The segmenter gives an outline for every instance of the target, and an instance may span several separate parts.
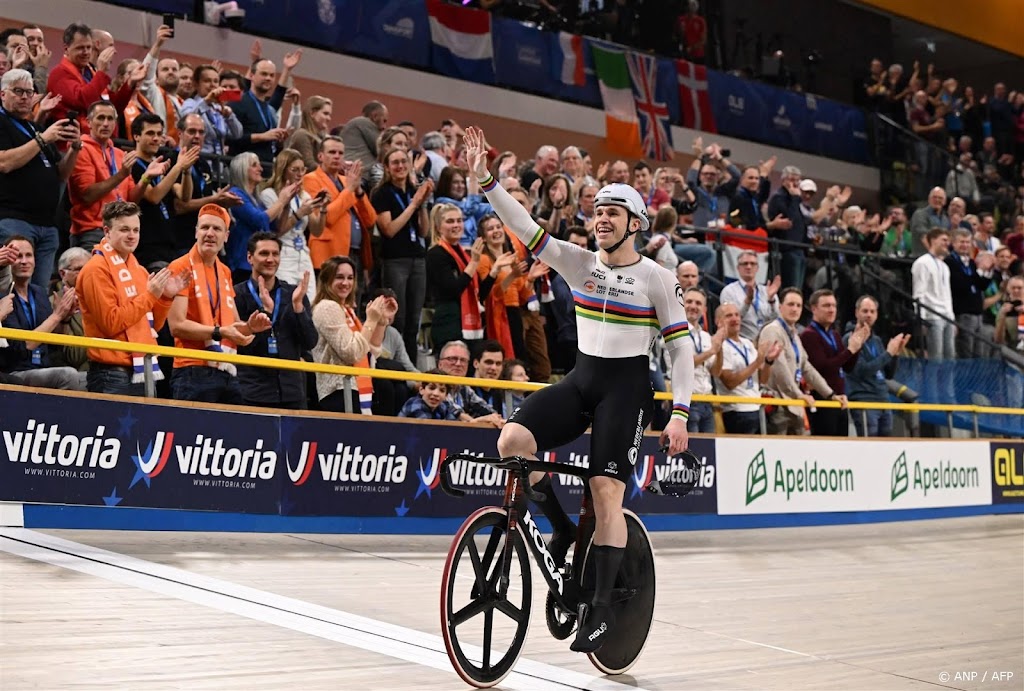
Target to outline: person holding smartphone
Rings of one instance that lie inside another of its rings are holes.
[[[181,108],[182,117],[191,113],[197,113],[203,118],[205,125],[204,139],[201,150],[203,154],[219,156],[224,155],[227,140],[240,138],[243,133],[243,127],[230,106],[222,102],[221,97],[224,91],[219,84],[220,79],[218,70],[211,65],[200,65],[194,69],[194,82],[196,86],[196,95],[186,101]],[[224,163],[217,161],[213,165],[218,172],[224,167]]]
[[[0,80],[0,208],[0,243],[17,234],[32,240],[36,254],[36,268],[31,282],[42,288],[46,287],[53,272],[58,244],[58,232],[54,223],[54,211],[58,206],[61,182],[67,180],[76,163],[82,145],[78,125],[73,119],[60,119],[45,129],[39,129],[32,122],[32,104],[35,91],[32,75],[27,70],[16,69],[6,72]],[[67,145],[63,153],[57,150],[57,145]]]

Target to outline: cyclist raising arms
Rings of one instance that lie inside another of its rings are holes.
[[[577,319],[579,351],[574,369],[558,383],[532,394],[509,418],[498,439],[499,455],[536,458],[537,452],[562,446],[583,434],[592,419],[589,485],[594,505],[595,592],[592,607],[581,607],[578,633],[571,650],[590,653],[600,648],[615,623],[609,600],[628,538],[622,507],[626,483],[638,457],[641,438],[653,408],[648,352],[660,328],[672,360],[673,415],[660,437],[672,455],[682,452],[689,442],[686,427],[693,380],[693,355],[681,290],[674,274],[636,252],[632,236],[650,226],[643,198],[628,184],[608,184],[597,193],[595,204],[597,253],[550,236],[538,226],[529,213],[494,180],[487,170],[483,131],[470,127],[465,134],[467,160],[494,210],[533,254],[555,269],[573,290]],[[529,479],[533,487],[547,496],[540,508],[555,528],[550,547],[557,565],[562,565],[576,528],[554,495],[548,474],[534,472]]]

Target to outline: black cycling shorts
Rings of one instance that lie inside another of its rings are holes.
[[[574,369],[561,381],[529,395],[518,409],[508,418],[508,422],[521,424],[532,432],[536,442],[538,453],[562,446],[576,439],[592,425],[589,461],[590,477],[613,477],[626,484],[637,460],[642,435],[653,410],[653,392],[650,382],[648,356],[624,358],[600,358],[578,353]]]

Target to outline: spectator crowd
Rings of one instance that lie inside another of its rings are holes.
[[[256,41],[245,75],[212,63],[188,66],[160,53],[174,32],[162,26],[144,59],[117,61],[111,34],[75,22],[63,32],[63,56],[55,62],[37,27],[5,30],[0,40],[8,64],[0,80],[0,315],[4,327],[319,363],[502,380],[548,382],[574,367],[577,340],[575,302],[567,283],[507,231],[467,170],[459,123],[446,119],[435,129],[393,118],[385,102],[371,101],[356,111],[316,94],[303,99],[291,80],[302,64],[301,49],[270,60]],[[850,188],[819,186],[791,164],[776,172],[777,159],[736,164],[719,144],[696,139],[688,169],[619,160],[597,162],[571,141],[540,147],[530,159],[490,146],[491,173],[550,235],[594,250],[594,195],[607,182],[631,183],[647,203],[652,228],[637,239],[642,254],[676,272],[694,343],[697,394],[805,399],[810,407],[774,406],[767,419],[773,433],[846,435],[846,410],[813,407],[818,400],[886,401],[899,356],[910,352],[936,359],[1024,354],[1024,213],[1019,189],[1002,199],[1003,184],[970,186],[967,173],[976,162],[1007,181],[1024,171],[1021,129],[1008,140],[998,129],[975,150],[968,142],[952,183],[929,190],[921,208],[852,206]],[[0,344],[0,381],[38,386],[143,396],[147,366],[162,395],[185,400],[458,420],[499,427],[522,398],[497,387],[418,384],[368,376],[306,375],[186,357],[148,364],[142,354],[10,340]],[[759,431],[758,405],[732,402],[721,407],[722,425],[730,434]],[[859,434],[887,435],[893,418],[881,411],[853,418]],[[1024,96],[996,88],[988,112],[1003,102],[1020,127]],[[668,391],[662,342],[651,348],[651,386]],[[714,431],[715,410],[696,402],[688,420],[692,431]],[[889,299],[906,292],[919,304],[917,319],[896,319]],[[941,88],[934,108],[943,117],[950,92]],[[888,104],[891,86],[873,95]]]

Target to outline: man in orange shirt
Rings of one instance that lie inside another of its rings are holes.
[[[168,316],[171,333],[175,338],[175,347],[235,354],[237,345],[248,345],[257,334],[271,328],[270,316],[258,310],[245,321],[239,320],[230,269],[217,259],[227,240],[230,216],[226,210],[216,204],[207,204],[199,210],[195,244],[188,254],[172,262],[168,268],[173,275],[184,277],[187,283],[175,297]],[[244,404],[234,364],[187,358],[175,358],[171,382],[173,399],[217,403]]]
[[[137,203],[145,196],[154,196],[158,202],[167,190],[147,194],[158,178],[166,173],[170,165],[160,156],[147,165],[145,173],[136,185],[130,173],[139,155],[134,151],[126,153],[114,146],[111,140],[116,127],[117,112],[113,105],[104,101],[97,101],[90,106],[88,116],[91,134],[82,136],[82,148],[69,178],[69,193],[71,204],[71,246],[79,246],[89,251],[104,238],[102,211],[107,202],[126,201]],[[169,188],[178,177],[169,175],[162,184]]]
[[[325,260],[337,255],[350,257],[356,264],[360,293],[364,292],[368,274],[373,268],[370,230],[376,222],[376,212],[361,186],[362,163],[358,161],[345,162],[345,143],[337,136],[328,136],[323,139],[318,156],[320,167],[303,177],[303,188],[312,197],[325,194],[329,201],[326,220],[322,234],[311,236],[309,244],[313,267],[318,269]]]
[[[182,288],[182,280],[168,269],[149,275],[133,256],[140,239],[140,209],[135,203],[122,201],[107,203],[103,210],[104,240],[95,247],[91,258],[82,269],[75,284],[81,310],[85,336],[150,345],[157,345],[157,331],[163,326],[174,297]],[[87,352],[90,363],[87,379],[87,387],[90,392],[144,396],[145,363],[143,354],[90,348]],[[154,358],[151,367],[154,380],[163,380],[163,375]]]

